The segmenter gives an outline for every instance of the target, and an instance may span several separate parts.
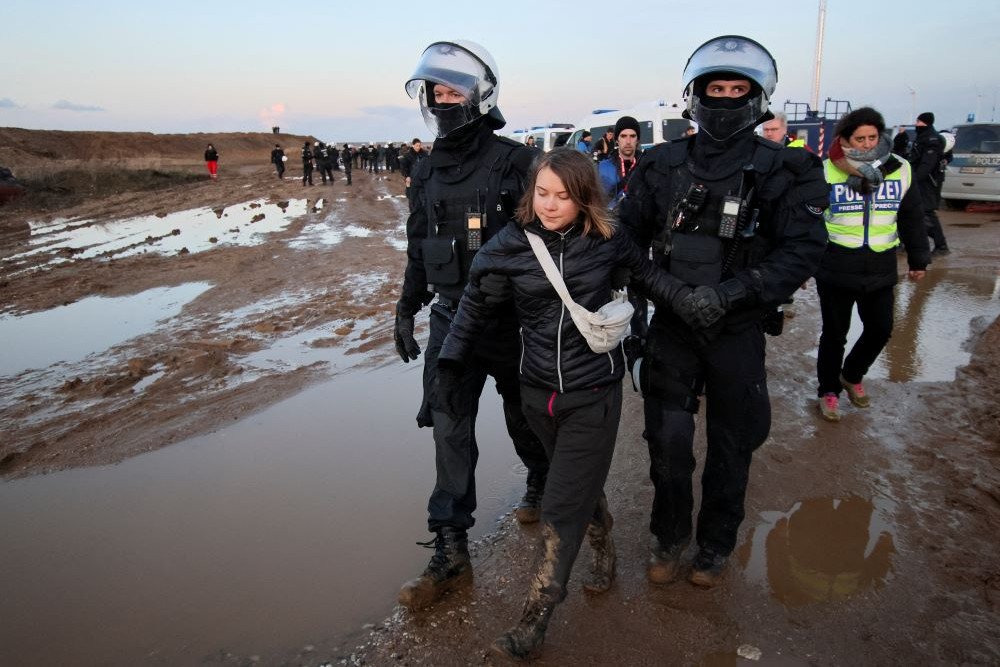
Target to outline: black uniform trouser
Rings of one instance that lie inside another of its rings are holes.
[[[657,310],[650,325],[642,373],[652,383],[644,387],[645,424],[651,463],[650,475],[655,491],[649,528],[665,548],[689,542],[692,533],[693,493],[692,479],[696,464],[693,452],[694,414],[699,407],[694,400],[704,386],[707,447],[702,483],[702,500],[697,522],[696,544],[719,555],[729,555],[735,547],[738,528],[744,517],[744,503],[752,454],[765,440],[769,432],[771,416],[766,382],[764,333],[757,322],[739,331],[723,331],[707,344],[695,339],[685,325]]]
[[[275,165],[278,179],[283,179],[283,175],[285,170],[284,164],[281,162],[275,163]]]
[[[855,291],[817,280],[817,290],[820,300],[822,328],[819,344],[817,362],[818,396],[828,393],[840,394],[842,387],[839,380],[841,373],[848,382],[860,383],[891,337],[894,323],[894,285],[868,292]],[[844,352],[852,318],[852,310],[856,303],[863,328],[862,333],[845,359]]]
[[[302,184],[304,185],[308,182],[309,185],[313,185],[313,181],[312,176],[313,168],[311,163],[303,163],[303,169]]]
[[[328,179],[332,183],[334,178],[332,172],[332,168],[329,164],[325,164],[321,169],[321,173],[323,178],[324,185]]]
[[[924,209],[924,225],[928,235],[933,241],[933,249],[940,249],[947,248],[947,242],[943,232],[942,226],[935,209]]]
[[[347,184],[347,185],[351,185],[352,181],[352,169],[348,168],[345,167],[345,176]]]
[[[544,447],[550,462],[542,503],[542,521],[550,526],[556,537],[553,553],[546,553],[542,569],[552,576],[540,578],[546,586],[545,594],[551,601],[561,601],[565,596],[568,579],[590,521],[603,525],[607,504],[603,501],[603,489],[611,464],[620,421],[622,402],[622,386],[620,381],[604,387],[559,394],[546,389],[522,385],[521,393],[524,416]]]
[[[496,349],[487,333],[481,338],[472,358],[467,361],[461,383],[461,396],[468,401],[466,416],[456,421],[437,408],[436,391],[437,358],[455,311],[439,303],[431,305],[429,338],[425,355],[423,375],[425,407],[429,407],[432,417],[436,456],[436,483],[428,503],[428,527],[432,531],[445,526],[467,529],[473,526],[476,506],[475,470],[479,453],[475,430],[480,396],[488,375],[496,380],[496,388],[503,400],[503,409],[508,433],[512,440],[517,454],[529,471],[546,474],[549,464],[544,449],[526,421],[522,411],[518,368],[519,356],[517,346],[504,341],[505,349]],[[511,335],[516,336],[516,329],[511,329]]]

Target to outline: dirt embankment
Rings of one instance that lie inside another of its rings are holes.
[[[220,133],[158,134],[142,132],[87,132],[32,130],[17,128],[0,128],[0,166],[9,167],[19,179],[37,178],[58,171],[75,168],[108,169],[175,169],[196,168],[203,170],[203,155],[208,143],[212,143],[220,154],[220,167],[268,164],[270,151],[276,143],[281,144],[292,160],[298,154],[293,151],[307,141],[311,143],[316,140],[311,136],[262,133]]]

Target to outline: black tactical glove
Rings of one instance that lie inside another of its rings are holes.
[[[468,396],[464,396],[461,387],[461,381],[464,370],[463,365],[457,362],[439,359],[438,361],[436,382],[437,408],[443,412],[451,419],[457,421],[468,414]]]
[[[395,320],[394,331],[394,339],[397,352],[403,361],[407,363],[412,360],[416,360],[420,354],[421,350],[414,337],[414,320],[413,316],[402,315],[397,313]]]
[[[631,373],[637,360],[643,356],[644,347],[644,343],[641,337],[634,335],[630,335],[625,337],[622,343],[626,359],[628,372]]]
[[[631,280],[631,272],[629,268],[624,266],[617,266],[612,269],[610,277],[611,281],[611,285],[613,289],[620,290],[629,285]]]
[[[725,299],[725,295],[715,288],[708,286],[698,286],[693,290],[691,298],[693,305],[691,315],[692,322],[687,322],[696,330],[708,329],[724,316],[727,311],[728,303]]]
[[[484,296],[484,301],[487,305],[494,306],[507,302],[513,298],[513,288],[509,278],[505,275],[497,273],[483,275],[479,283],[479,288]]]

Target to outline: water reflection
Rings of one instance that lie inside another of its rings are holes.
[[[928,272],[924,279],[917,283],[903,280],[897,287],[894,331],[888,344],[866,377],[900,382],[919,381],[950,381],[955,379],[955,369],[969,363],[971,353],[963,347],[970,334],[970,321],[977,316],[985,316],[991,320],[1000,315],[1000,277],[993,271],[966,269],[935,269]],[[855,308],[846,350],[850,349],[860,335],[862,327]]]
[[[263,199],[223,208],[201,208],[163,215],[153,215],[97,223],[90,220],[61,220],[47,224],[32,224],[31,250],[4,259],[15,266],[20,260],[42,253],[51,253],[53,262],[59,262],[100,257],[121,258],[143,253],[173,254],[184,248],[191,253],[207,250],[217,244],[256,245],[263,242],[263,235],[283,229],[295,218],[307,212],[307,201],[301,199],[288,202],[270,203]]]
[[[0,551],[0,664],[195,664],[220,651],[261,658],[260,664],[284,664],[305,644],[334,645],[390,614],[399,584],[423,569],[431,552],[413,545],[426,537],[426,500],[435,479],[432,433],[414,427],[421,366],[394,364],[370,372],[349,372],[219,431],[108,467],[62,472],[0,484],[3,530]],[[473,537],[485,535],[516,499],[525,478],[505,431],[499,399],[487,390],[480,413],[479,507]]]
[[[59,362],[68,363],[77,362],[91,354],[104,351],[117,344],[153,330],[157,323],[176,316],[186,304],[211,287],[208,282],[195,282],[173,287],[159,287],[129,296],[109,298],[98,296],[86,298],[74,303],[45,311],[18,316],[0,315],[0,340],[4,341],[7,352],[0,357],[0,376],[11,376],[31,368],[43,368]]]
[[[817,498],[800,501],[787,513],[768,512],[739,551],[738,556],[751,578],[766,580],[772,595],[785,606],[793,607],[822,602],[837,602],[869,589],[881,587],[891,573],[894,552],[893,527],[885,520],[889,513],[888,502],[880,501],[885,507],[877,507],[867,500],[856,496],[843,499]]]

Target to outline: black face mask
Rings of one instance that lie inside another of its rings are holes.
[[[439,103],[434,106],[428,107],[427,111],[437,119],[438,133],[438,137],[445,137],[450,135],[457,130],[469,124],[472,118],[469,105],[464,103]]]

